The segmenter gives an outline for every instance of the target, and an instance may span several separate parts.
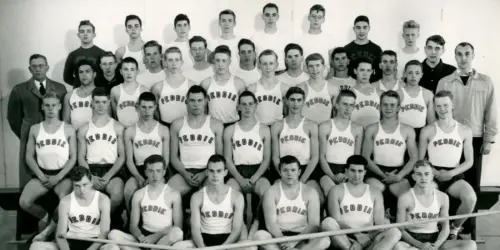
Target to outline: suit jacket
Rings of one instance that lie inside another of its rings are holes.
[[[38,88],[34,82],[33,77],[27,81],[16,85],[12,90],[9,98],[7,116],[8,121],[11,128],[14,133],[20,140],[19,160],[20,182],[21,187],[32,177],[27,174],[28,168],[25,161],[25,156],[26,144],[28,140],[29,131],[32,125],[39,123],[43,120],[43,115],[41,109],[42,96],[40,93]],[[56,93],[61,99],[61,103],[63,104],[64,97],[67,92],[66,87],[62,84],[46,78],[46,91],[51,91]]]

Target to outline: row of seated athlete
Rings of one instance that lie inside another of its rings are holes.
[[[292,155],[298,158],[301,166],[301,181],[314,188],[319,195],[320,204],[324,204],[325,196],[334,185],[345,181],[345,166],[348,156],[362,153],[369,161],[367,183],[383,190],[386,186],[397,198],[411,187],[407,178],[416,159],[428,158],[436,170],[436,178],[441,189],[463,202],[456,213],[471,213],[476,201],[475,194],[467,183],[461,179],[462,173],[472,166],[471,130],[455,121],[452,115],[452,95],[447,91],[437,92],[427,110],[436,110],[437,120],[420,130],[417,137],[414,129],[399,120],[401,96],[397,91],[386,91],[376,100],[380,121],[365,127],[351,120],[352,114],[356,109],[357,94],[364,90],[376,91],[363,73],[371,69],[371,61],[363,59],[359,61],[355,71],[360,72],[354,91],[346,90],[339,91],[335,101],[336,116],[319,124],[303,116],[303,109],[307,104],[305,90],[299,87],[289,87],[283,98],[286,107],[285,118],[274,122],[270,127],[258,121],[259,98],[251,91],[244,91],[233,99],[237,102],[238,120],[235,124],[226,123],[206,114],[207,101],[210,110],[210,86],[191,85],[188,90],[183,103],[187,114],[164,126],[154,118],[158,100],[153,93],[146,91],[139,94],[138,101],[132,100],[134,110],[125,114],[138,116],[136,124],[126,128],[109,115],[116,109],[109,109],[114,100],[104,88],[93,88],[91,76],[95,76],[92,66],[84,61],[78,69],[84,84],[77,89],[90,91],[91,105],[72,105],[70,117],[81,117],[76,108],[88,107],[92,113],[90,119],[77,129],[59,119],[59,112],[67,102],[61,103],[60,98],[52,92],[45,93],[42,104],[45,120],[31,128],[27,149],[26,161],[36,177],[25,186],[20,201],[21,207],[38,218],[48,220],[47,212],[34,204],[35,200],[52,188],[62,198],[71,192],[72,185],[65,177],[76,163],[91,170],[93,187],[110,195],[111,210],[115,211],[123,201],[125,194],[125,203],[130,212],[130,202],[135,191],[146,183],[144,161],[150,154],[160,154],[178,173],[169,179],[167,183],[184,197],[194,187],[201,187],[207,175],[206,166],[209,157],[216,153],[225,155],[232,178],[227,184],[245,192],[255,192],[261,197],[277,177],[280,156]],[[137,65],[133,58],[125,58],[122,67],[126,84],[133,85],[133,72]],[[452,223],[451,236],[455,237],[463,221]],[[421,69],[419,62],[411,62],[406,67],[409,72]],[[415,87],[421,93],[425,91],[417,86],[418,81],[412,79],[403,88]],[[128,167],[128,174],[120,173],[124,164]],[[419,149],[415,144],[419,137]],[[462,153],[466,160],[461,163]]]
[[[297,241],[287,241],[276,244],[260,245],[259,249],[272,250],[307,249],[323,250],[331,247],[344,250],[379,249],[444,249],[473,250],[478,249],[474,241],[450,239],[450,222],[446,221],[415,224],[402,228],[395,227],[368,231],[361,230],[371,226],[387,224],[387,220],[384,216],[384,198],[380,190],[364,182],[369,163],[362,155],[352,155],[347,159],[345,173],[347,181],[333,187],[328,195],[326,215],[322,217],[319,195],[314,188],[300,182],[299,177],[302,173],[299,160],[295,156],[288,155],[281,158],[279,166],[280,179],[265,191],[257,216],[248,229],[243,222],[244,202],[243,194],[223,181],[229,173],[228,165],[223,155],[211,155],[207,164],[207,180],[205,186],[192,195],[190,205],[189,230],[184,228],[181,195],[177,190],[165,182],[163,176],[168,169],[161,155],[150,155],[145,161],[148,184],[134,194],[131,205],[131,220],[129,230],[110,229],[110,198],[93,188],[91,170],[80,166],[75,167],[70,174],[71,181],[74,191],[61,200],[56,214],[46,229],[35,237],[30,250],[80,250],[96,249],[107,250],[142,249],[118,244],[129,242],[163,245],[181,249],[222,245],[314,233],[358,228],[361,232]],[[415,183],[413,187],[401,194],[397,202],[396,222],[412,222],[449,216],[449,199],[447,194],[435,188],[432,184],[436,171],[427,160],[419,160],[412,167],[411,177]],[[102,244],[97,242],[76,240],[71,237],[109,239],[115,243]],[[258,249],[253,246],[239,249]]]

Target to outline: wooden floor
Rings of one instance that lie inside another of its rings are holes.
[[[478,250],[500,250],[500,214],[492,216],[479,217],[477,222],[478,234],[479,238],[485,240],[485,243],[478,245]],[[16,228],[15,224],[16,220],[16,211],[0,211],[0,250],[28,250],[28,246],[20,247],[19,248],[15,245],[7,244],[7,242],[14,239]],[[500,210],[500,202],[491,208],[493,209]]]

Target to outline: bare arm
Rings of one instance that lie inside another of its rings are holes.
[[[183,118],[179,118],[172,123],[170,133],[170,160],[173,167],[180,174],[184,176],[186,172],[185,168],[181,160],[180,161],[179,148],[179,141],[178,134],[183,122]]]
[[[409,158],[408,162],[405,164],[403,168],[397,175],[399,175],[401,179],[403,178],[412,172],[414,164],[415,164],[418,159],[418,151],[416,143],[415,134],[415,132],[413,128],[405,125],[404,128],[404,132],[405,130],[407,135],[406,137],[407,153],[408,151]]]
[[[355,139],[355,149],[354,153],[357,154],[361,154],[363,141],[364,137],[364,131],[363,126],[359,125],[354,123]],[[352,122],[351,125],[352,127]]]
[[[224,127],[221,121],[218,120],[214,118],[210,118],[213,126],[212,127],[215,137],[215,150],[216,154],[224,155],[223,154],[223,135]]]
[[[84,167],[89,168],[89,164],[88,166],[86,159],[87,147],[87,142],[85,136],[88,130],[89,123],[84,124],[86,125],[81,126],[79,130],[77,131],[78,147],[78,162],[79,166],[83,166]]]
[[[110,179],[118,173],[122,167],[125,162],[125,153],[123,136],[124,132],[124,126],[118,123],[115,123],[114,125],[116,133],[117,145],[117,149],[118,157],[115,161],[115,162],[111,168],[103,177],[105,179]]]
[[[226,240],[223,244],[223,245],[230,244],[237,242],[240,236],[242,227],[243,225],[243,220],[244,200],[243,196],[240,192],[232,191],[235,193],[233,197],[235,198],[234,201],[234,208],[232,224],[232,229],[230,234]]]
[[[205,247],[201,233],[201,223],[200,225],[201,218],[200,211],[203,198],[202,193],[199,191],[193,195],[191,199],[190,205],[191,213],[191,229],[192,239],[197,248]]]
[[[38,179],[42,180],[45,175],[40,169],[35,157],[36,157],[36,153],[35,149],[36,145],[36,140],[35,136],[39,129],[39,125],[34,125],[30,128],[28,140],[26,146],[26,154],[25,159],[28,166],[38,178]]]
[[[380,169],[371,158],[373,152],[374,138],[378,128],[378,124],[372,124],[367,127],[364,133],[364,138],[362,150],[362,154],[368,162],[368,170],[378,175],[383,178],[387,177],[385,173],[380,170]]]
[[[280,150],[279,152],[279,149],[280,145],[279,144],[279,135],[283,127],[283,121],[279,121],[274,123],[271,127],[271,133],[272,153],[272,161],[275,168],[279,173]]]
[[[308,234],[318,232],[320,224],[320,207],[319,196],[316,190],[312,188],[308,187],[307,188],[307,194],[306,196],[308,200],[307,209],[307,216],[308,226],[299,234]]]
[[[61,201],[58,207],[58,216],[59,218],[57,226],[57,230],[55,239],[59,250],[70,250],[68,243],[65,237],[67,233],[69,216],[68,217],[69,211],[69,197],[71,196],[66,196]]]
[[[464,135],[463,148],[464,155],[465,161],[458,166],[458,167],[454,168],[450,171],[453,176],[460,174],[466,171],[472,167],[473,166],[474,156],[473,148],[472,143],[472,132],[470,128],[468,127],[462,126],[462,130]]]
[[[63,121],[69,124],[71,124],[71,106],[70,99],[72,92],[73,91],[69,92],[65,95],[63,103]],[[77,90],[72,90],[75,91]]]
[[[107,239],[107,237],[110,231],[110,201],[108,197],[106,195],[102,194],[99,198],[100,221],[100,234],[97,239]],[[98,250],[103,244],[101,243],[95,242],[88,248],[94,250]]]
[[[384,217],[385,210],[384,207],[384,202],[382,193],[378,189],[370,187],[370,192],[371,192],[374,199],[373,213],[374,221],[374,225],[381,225],[385,224]]]
[[[74,129],[71,125],[67,124],[65,124],[65,129],[64,127],[65,134],[67,138],[68,143],[69,157],[65,164],[63,166],[61,170],[57,175],[57,176],[61,181],[68,174],[75,165],[77,161],[77,146],[76,133]]]
[[[409,202],[412,202],[408,198],[408,193],[406,193],[399,197],[397,205],[397,210],[396,221],[397,223],[401,223],[406,222],[410,210],[410,206]],[[423,243],[417,240],[409,234],[405,228],[401,228],[402,236],[402,240],[408,243],[413,246],[418,247]]]
[[[322,122],[319,127],[319,160],[320,166],[324,173],[333,180],[334,179],[334,175],[331,169],[330,168],[326,158],[327,151],[328,137],[330,133],[331,129],[331,122],[329,119],[328,121]]]
[[[254,182],[260,178],[267,170],[269,167],[271,159],[271,148],[270,131],[269,127],[265,125],[260,125],[260,135],[263,141],[263,158],[261,163],[258,169],[257,170],[251,178]]]
[[[169,194],[171,199],[172,199],[172,207],[173,221],[173,225],[182,229],[183,227],[183,217],[182,198],[179,192],[176,191]]]
[[[130,221],[129,228],[130,232],[135,238],[139,239],[143,235],[139,227],[139,225],[141,214],[140,215],[141,211],[140,203],[144,195],[145,190],[144,188],[137,191],[133,194],[133,197],[131,203]]]
[[[427,125],[429,125],[435,122],[436,119],[435,114],[433,98],[433,93],[424,88],[422,88],[422,91],[424,91],[424,98],[427,97],[426,103],[427,107],[427,117],[426,122],[427,120]]]
[[[239,182],[243,180],[244,179],[241,175],[237,170],[234,164],[233,157],[233,149],[232,138],[234,131],[235,125],[231,125],[224,130],[224,156],[226,160],[226,162],[227,168],[230,174]]]
[[[314,170],[317,166],[319,157],[318,132],[318,127],[315,122],[309,121],[309,125],[308,127],[310,139],[310,160],[300,179],[303,182],[307,181]]]
[[[256,90],[258,82],[254,83],[252,83],[248,86],[247,90],[255,94],[256,92]]]
[[[115,53],[117,61],[117,64],[119,64],[122,60],[125,53],[125,47],[123,46],[117,49]]]
[[[425,157],[427,153],[427,148],[429,141],[430,133],[431,133],[433,129],[432,129],[434,125],[428,125],[421,130],[419,138],[418,151],[418,159],[421,160],[425,159]]]
[[[200,83],[200,86],[204,88],[207,92],[211,81],[211,77],[210,77],[208,78],[207,78]]]
[[[238,92],[238,95],[242,93],[242,92],[246,90],[246,85],[244,81],[240,78],[236,76],[235,75],[234,82],[234,83]]]
[[[266,227],[269,232],[274,238],[281,237],[283,236],[282,232],[277,224],[276,203],[275,205],[274,191],[272,186],[270,189],[265,192],[263,199],[263,210],[265,223]]]
[[[136,126],[132,126],[125,129],[124,141],[124,145],[126,154],[126,165],[131,175],[136,176],[136,177],[141,175],[138,171],[134,161],[134,154],[133,147],[134,147],[133,143],[133,139],[135,136],[135,132]]]
[[[120,91],[119,92],[120,85],[113,87],[110,92],[111,109],[112,117],[118,120],[117,113],[117,104],[119,99]]]
[[[434,245],[436,249],[439,249],[442,244],[446,241],[448,237],[450,232],[450,228],[449,223],[448,221],[441,221],[439,223],[441,227],[438,237]],[[440,205],[441,203],[440,213],[439,217],[441,218],[450,216],[449,215],[449,200],[448,195],[444,194],[445,193],[440,193],[440,200],[441,198]]]
[[[338,222],[340,221],[341,212],[339,211],[341,210],[340,203],[341,195],[343,194],[344,190],[343,190],[345,186],[343,185],[339,185],[333,187],[328,195],[328,205],[327,203],[328,209],[328,214]],[[340,225],[340,226],[343,230],[346,226],[347,225]]]

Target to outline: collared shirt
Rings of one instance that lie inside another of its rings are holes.
[[[34,80],[35,86],[36,84],[37,89],[40,89],[40,86],[43,85],[46,90],[47,86],[46,79],[45,79],[41,82],[40,82],[36,80]]]
[[[489,76],[474,71],[466,83],[463,83],[459,72],[455,71],[450,75],[443,78],[439,81],[436,91],[445,90],[450,91],[453,95],[453,115],[456,120],[461,123],[470,126],[474,137],[483,137],[484,141],[494,142],[494,138],[497,133],[497,113],[494,89],[494,86]]]
[[[441,58],[439,63],[433,68],[430,67],[426,62],[427,58],[422,62],[423,74],[419,84],[420,86],[425,88],[429,90],[434,94],[436,93],[436,88],[439,81],[443,78],[453,73],[456,69],[454,66],[444,63],[443,64]]]

